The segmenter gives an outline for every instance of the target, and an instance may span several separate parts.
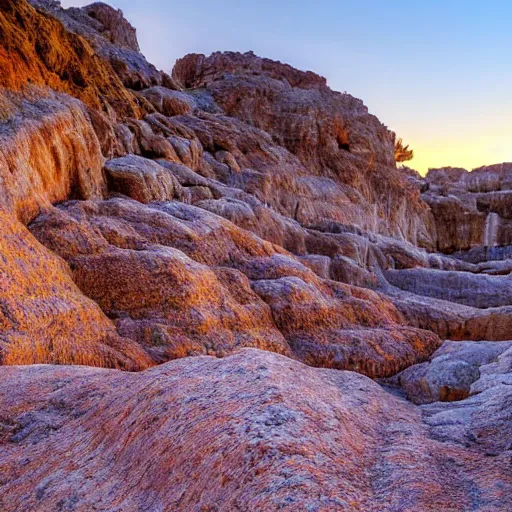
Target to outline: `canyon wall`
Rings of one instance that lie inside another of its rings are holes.
[[[153,67],[140,52],[135,30],[122,13],[100,2],[66,10],[53,0],[0,0],[0,468],[0,509],[5,510],[299,510],[509,510],[512,506],[511,423],[512,334],[510,164],[467,171],[460,169],[432,170],[425,178],[395,164],[395,135],[356,98],[330,90],[324,77],[248,53],[190,54],[177,61],[171,76]]]

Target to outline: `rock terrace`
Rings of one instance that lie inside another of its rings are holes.
[[[0,0],[0,463],[0,510],[5,511],[232,511],[241,510],[377,511],[512,510],[512,164],[499,164],[471,171],[449,168],[431,170],[425,178],[395,163],[396,135],[371,114],[360,99],[330,90],[324,77],[248,53],[190,54],[177,61],[170,75],[154,68],[140,52],[135,29],[118,11],[101,2],[69,10],[50,0]]]

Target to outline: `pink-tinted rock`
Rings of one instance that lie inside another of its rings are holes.
[[[479,434],[478,442],[468,437],[468,447],[451,439],[449,431],[442,441],[437,439],[439,428],[424,425],[420,409],[392,395],[367,378],[353,373],[309,368],[284,357],[254,350],[246,350],[222,360],[204,357],[183,359],[137,374],[84,368],[52,367],[9,368],[0,373],[1,477],[0,507],[3,511],[72,509],[78,512],[96,510],[263,510],[361,510],[372,512],[387,510],[460,510],[497,511],[512,508],[512,477],[509,452],[498,449],[491,458],[484,456],[494,438],[490,429],[497,417],[492,414],[465,426],[467,433]],[[430,424],[438,417],[433,409],[428,411]],[[459,422],[465,417],[456,412]]]
[[[440,341],[434,334],[407,327],[402,316],[385,297],[369,291],[330,281],[324,281],[284,250],[207,211],[177,202],[144,205],[131,201],[117,199],[108,201],[68,203],[38,218],[30,227],[39,240],[67,260],[73,269],[73,277],[83,292],[97,302],[109,317],[114,319],[120,334],[140,343],[156,362],[193,354],[212,354],[223,356],[241,346],[261,348],[296,357],[314,366],[351,369],[373,376],[388,376],[425,359],[439,346]]]
[[[105,165],[105,169],[110,189],[115,192],[136,200],[143,203],[148,203],[152,201],[163,201],[185,197],[184,190],[175,178],[173,174],[166,169],[155,162],[144,158],[133,155],[129,155],[124,157],[108,161]]]

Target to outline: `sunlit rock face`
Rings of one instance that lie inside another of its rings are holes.
[[[172,78],[149,64],[139,51],[134,28],[114,9],[102,3],[66,10],[53,0],[0,1],[0,271],[0,511],[199,510],[229,510],[499,511],[512,509],[511,418],[512,335],[510,165],[491,166],[469,173],[462,169],[434,170],[424,179],[410,169],[395,167],[394,136],[358,99],[329,90],[323,77],[251,54],[188,55],[176,63]]]
[[[448,429],[440,425],[442,403],[425,408],[431,426],[423,423],[421,410],[386,391],[366,377],[354,373],[310,368],[285,357],[251,349],[220,360],[206,357],[178,360],[138,374],[74,367],[9,368],[0,374],[2,420],[9,426],[2,431],[0,461],[2,468],[1,510],[54,510],[72,508],[77,511],[102,510],[303,510],[508,510],[512,505],[510,455],[493,429],[499,420],[498,410],[490,408],[488,416],[479,416],[476,403],[472,422],[463,411],[454,410],[449,419],[458,426]]]
[[[46,89],[34,88],[27,92],[18,94],[6,92],[0,94],[0,102],[3,107],[0,129],[0,200],[3,206],[22,221],[27,222],[36,215],[40,209],[71,197],[79,199],[100,199],[106,194],[107,188],[103,173],[103,158],[100,145],[83,104],[65,95],[54,93]]]
[[[151,364],[150,358],[131,340],[120,337],[112,324],[96,303],[84,296],[73,281],[70,269],[64,261],[38,243],[26,228],[16,220],[14,216],[0,208],[0,361],[7,365],[34,364],[79,364],[120,368],[131,370],[143,369]]]
[[[137,99],[132,92],[126,89],[108,61],[97,56],[91,42],[68,30],[53,15],[62,11],[59,7],[51,10],[53,16],[47,16],[40,10],[34,8],[25,0],[3,0],[1,5],[0,22],[2,37],[0,41],[0,87],[19,89],[28,83],[41,86],[48,86],[54,90],[71,94],[95,109],[104,111],[110,114],[137,116],[141,111]],[[56,5],[52,2],[34,2],[37,8],[46,5]]]
[[[333,91],[327,87],[325,79],[311,72],[302,72],[279,62],[261,58],[250,52],[245,54],[227,52],[213,54],[207,58],[203,55],[191,54],[177,61],[172,75],[186,87],[204,89],[226,113],[269,133],[273,141],[293,153],[315,178],[309,178],[311,186],[324,188],[325,202],[329,201],[330,191],[339,186],[351,204],[353,212],[340,213],[336,220],[357,225],[368,230],[404,238],[428,247],[433,246],[429,229],[430,220],[429,211],[419,198],[418,191],[411,186],[402,171],[396,169],[394,157],[394,135],[374,116],[370,115],[360,99]],[[307,194],[297,196],[297,218],[309,224],[317,224],[322,217],[308,218],[302,210],[308,206]]]
[[[439,339],[431,333],[410,328],[389,300],[373,292],[322,279],[287,251],[264,240],[205,210],[178,202],[153,203],[147,207],[135,201],[114,199],[108,201],[67,203],[37,218],[29,227],[37,239],[69,262],[75,282],[85,294],[97,302],[109,317],[115,321],[119,333],[141,344],[156,362],[189,355],[206,354],[224,356],[241,347],[252,347],[269,350],[297,358],[314,366],[356,370],[373,377],[388,376],[411,364],[425,360],[439,345]]]

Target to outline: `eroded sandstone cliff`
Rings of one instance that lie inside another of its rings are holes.
[[[321,76],[251,54],[188,55],[177,62],[171,76],[155,69],[140,53],[135,30],[118,11],[102,3],[66,10],[53,0],[0,0],[0,361],[0,509],[5,510],[412,510],[509,510],[512,506],[512,405],[510,393],[512,362],[511,166],[507,164],[476,170],[445,169],[431,171],[424,179],[394,164],[394,136],[357,98],[332,91]]]

